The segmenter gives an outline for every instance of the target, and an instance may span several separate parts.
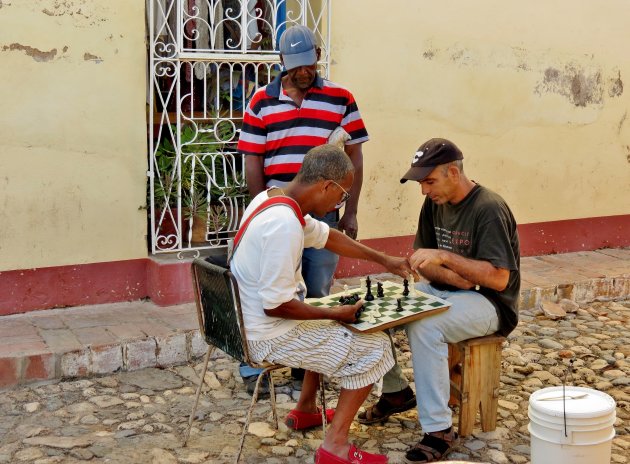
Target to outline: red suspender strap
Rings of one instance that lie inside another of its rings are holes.
[[[233,257],[242,237],[251,221],[259,214],[269,208],[278,205],[285,205],[292,209],[299,221],[302,227],[305,227],[305,221],[298,203],[290,197],[282,196],[275,196],[264,201],[251,213],[243,223],[237,233],[234,239],[232,251],[229,260]]]

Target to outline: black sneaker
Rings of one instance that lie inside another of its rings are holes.
[[[251,376],[243,377],[243,381],[246,387],[246,391],[247,391],[249,395],[253,396],[256,385],[258,379],[258,375],[253,375]],[[266,399],[270,397],[269,388],[269,382],[266,374],[259,386],[258,399]]]

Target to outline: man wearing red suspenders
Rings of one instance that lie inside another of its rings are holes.
[[[353,322],[362,302],[330,308],[315,307],[304,302],[307,290],[301,271],[301,256],[306,247],[324,248],[339,255],[372,261],[403,277],[412,271],[406,259],[388,256],[359,243],[324,223],[311,218],[310,213],[321,215],[348,200],[354,177],[354,166],[342,150],[331,145],[324,145],[310,150],[305,157],[301,168],[294,180],[284,187],[269,189],[256,196],[245,211],[240,231],[236,239],[230,266],[237,280],[251,357],[257,362],[268,361],[306,370],[302,392],[296,408],[288,414],[286,422],[293,429],[301,430],[320,425],[323,420],[315,402],[319,372],[337,379],[342,387],[336,411],[330,410],[325,413],[332,421],[322,446],[316,451],[316,464],[359,463],[388,463],[386,456],[367,453],[358,449],[348,441],[349,428],[355,415],[375,382],[395,365],[390,339],[382,332],[370,334],[354,333],[337,321]]]

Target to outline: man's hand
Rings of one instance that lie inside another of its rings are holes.
[[[332,319],[347,323],[351,323],[355,322],[357,318],[356,315],[358,311],[364,303],[363,299],[359,299],[354,305],[342,305],[334,308],[338,317],[332,318]]]
[[[414,279],[418,279],[418,275],[414,272],[408,261],[406,257],[398,257],[386,256],[385,262],[383,264],[387,269],[388,271],[401,277],[405,279],[411,274],[414,275]]]
[[[352,214],[348,212],[344,212],[344,214],[341,218],[338,223],[337,229],[342,232],[344,232],[349,238],[356,239],[358,232],[358,223],[357,219],[356,214]]]
[[[414,270],[419,269],[423,269],[430,264],[441,266],[444,262],[443,251],[438,249],[430,249],[422,248],[415,251],[409,259],[409,263]]]

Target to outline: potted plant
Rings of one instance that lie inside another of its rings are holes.
[[[158,214],[159,236],[177,237],[179,208],[181,205],[182,229],[182,241],[189,244],[208,241],[208,234],[213,233],[216,238],[225,238],[224,231],[237,229],[238,206],[235,215],[234,207],[239,201],[242,206],[245,200],[246,185],[242,171],[235,161],[235,156],[241,156],[224,152],[225,140],[232,140],[234,133],[233,125],[196,126],[191,124],[183,127],[180,135],[181,147],[181,163],[174,145],[167,136],[162,140],[155,151],[154,172],[154,198]],[[176,134],[176,126],[171,126],[170,134]]]

